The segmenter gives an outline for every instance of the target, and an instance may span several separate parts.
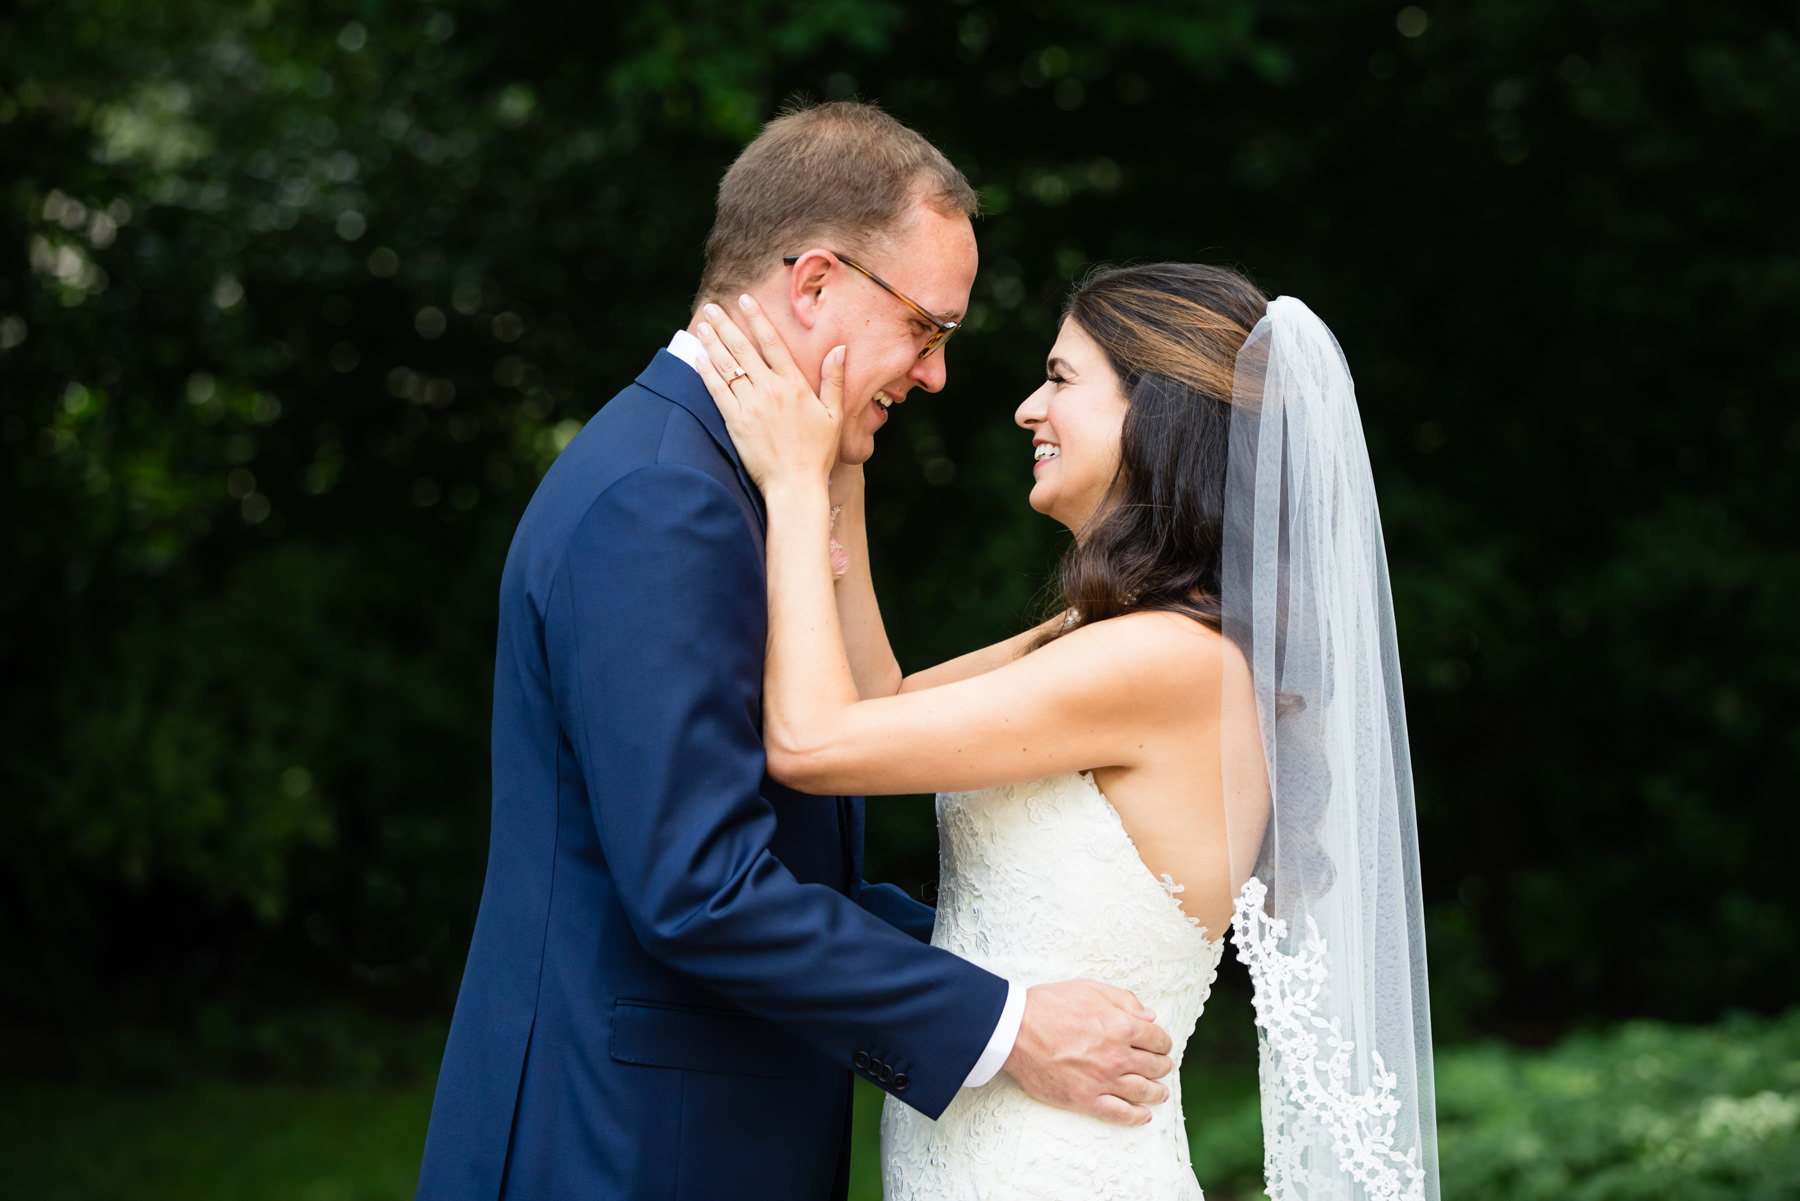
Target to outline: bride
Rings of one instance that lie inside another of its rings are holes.
[[[861,472],[835,464],[845,351],[831,352],[816,397],[754,301],[742,299],[748,334],[709,306],[701,372],[766,503],[770,637],[763,694],[769,773],[811,794],[938,792],[942,876],[934,942],[1023,985],[1083,976],[1132,990],[1173,1038],[1176,1068],[1210,991],[1227,927],[1255,985],[1268,1191],[1273,1199],[1438,1198],[1422,925],[1409,765],[1386,566],[1369,467],[1349,374],[1330,331],[1297,299],[1268,300],[1244,277],[1214,267],[1164,264],[1099,271],[1072,293],[1040,387],[1016,411],[1032,447],[1030,505],[1075,533],[1060,579],[1063,612],[1039,627],[922,672],[902,676],[886,640],[867,567]],[[1173,1072],[1174,1103],[1128,1128],[1040,1104],[1007,1073],[961,1093],[935,1123],[889,1097],[883,1120],[883,1185],[888,1199],[1198,1198]]]

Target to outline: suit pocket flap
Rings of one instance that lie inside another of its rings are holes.
[[[802,1074],[819,1054],[767,1022],[739,1013],[678,1007],[656,1002],[621,999],[615,1003],[610,1051],[612,1058],[621,1062],[713,1073],[782,1078]]]

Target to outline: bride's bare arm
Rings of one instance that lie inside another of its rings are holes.
[[[872,580],[866,525],[865,486],[862,466],[840,466],[833,470],[830,486],[832,506],[841,506],[833,532],[848,557],[848,568],[836,584],[837,606],[847,652],[860,697],[865,700],[944,685],[991,671],[1017,659],[1039,635],[1063,621],[1061,614],[1015,636],[905,676],[891,649]]]
[[[1172,727],[1205,719],[1206,696],[1216,705],[1220,662],[1217,636],[1185,618],[1167,614],[1137,614],[1081,629],[1029,655],[954,682],[867,700],[859,699],[836,633],[823,540],[806,541],[806,517],[818,500],[801,491],[770,498],[769,564],[771,635],[764,685],[765,733],[771,776],[805,792],[874,795],[972,789],[1083,769],[1139,766],[1147,746],[1162,742]]]
[[[1216,637],[1185,618],[1161,614],[1135,615],[1081,629],[1030,655],[951,684],[862,700],[844,650],[827,549],[828,490],[822,479],[772,479],[764,490],[770,526],[766,545],[770,609],[770,642],[764,682],[764,733],[771,776],[805,792],[883,794],[976,788],[1085,768],[1135,765],[1146,742],[1171,721],[1193,722],[1196,693],[1217,674]]]
[[[735,328],[698,329],[709,351],[750,371],[751,381],[734,391],[708,363],[701,371],[764,498],[769,522],[766,544],[770,642],[764,677],[764,734],[771,776],[811,793],[889,794],[977,788],[1075,770],[1138,765],[1147,746],[1190,730],[1216,700],[1220,663],[1218,636],[1184,617],[1158,613],[1135,614],[1084,627],[1030,654],[941,685],[864,699],[846,650],[829,560],[830,471],[841,413],[842,351],[826,358],[824,398],[812,395],[771,328],[751,315],[763,360]],[[1008,658],[1009,652],[992,649],[979,667]]]
[[[1063,622],[1061,614],[1012,637],[946,661],[933,667],[905,676],[902,681],[900,692],[913,692],[939,687],[993,671],[1018,659],[1039,636]]]
[[[832,532],[848,558],[848,567],[835,586],[837,607],[846,651],[859,695],[864,699],[892,695],[902,689],[903,677],[887,636],[872,581],[866,529],[863,467],[840,465],[833,470],[830,482],[830,504],[840,507]]]

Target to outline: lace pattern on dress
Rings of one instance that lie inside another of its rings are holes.
[[[1153,875],[1090,773],[1080,773],[938,797],[941,878],[933,943],[1024,985],[1085,977],[1129,989],[1156,1013],[1174,1042],[1172,1058],[1178,1065],[1208,996],[1224,947],[1180,909],[1178,884]],[[883,1117],[884,1197],[889,1201],[1205,1201],[1189,1157],[1178,1072],[1167,1079],[1174,1095],[1145,1127],[1121,1128],[1032,1100],[1004,1071],[983,1087],[962,1090],[935,1122],[890,1096]]]
[[[1329,973],[1326,944],[1309,915],[1306,935],[1290,953],[1281,949],[1289,934],[1287,921],[1269,916],[1264,904],[1267,890],[1261,879],[1249,878],[1236,901],[1232,926],[1238,957],[1250,970],[1263,1055],[1263,1115],[1267,1193],[1273,1201],[1301,1201],[1316,1194],[1309,1180],[1307,1149],[1330,1145],[1336,1165],[1316,1165],[1320,1176],[1346,1175],[1363,1187],[1370,1201],[1423,1201],[1425,1176],[1417,1147],[1398,1149],[1394,1132],[1402,1101],[1395,1095],[1396,1076],[1388,1071],[1378,1050],[1368,1049],[1370,1086],[1358,1092],[1350,1086],[1355,1043],[1342,1037],[1339,1019],[1319,1016],[1318,994]]]

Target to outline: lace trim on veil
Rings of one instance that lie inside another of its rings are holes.
[[[1288,937],[1288,923],[1266,913],[1264,882],[1251,876],[1236,901],[1232,926],[1238,957],[1250,970],[1264,1059],[1263,1115],[1267,1193],[1275,1201],[1298,1201],[1315,1195],[1309,1179],[1306,1150],[1330,1143],[1338,1170],[1363,1186],[1370,1201],[1423,1201],[1425,1176],[1416,1146],[1403,1152],[1396,1147],[1395,1128],[1402,1101],[1393,1093],[1398,1082],[1373,1047],[1368,1052],[1371,1086],[1355,1093],[1349,1085],[1355,1043],[1342,1037],[1339,1019],[1319,1016],[1317,999],[1329,973],[1326,945],[1310,915],[1307,919],[1307,935],[1290,955],[1280,947]]]

